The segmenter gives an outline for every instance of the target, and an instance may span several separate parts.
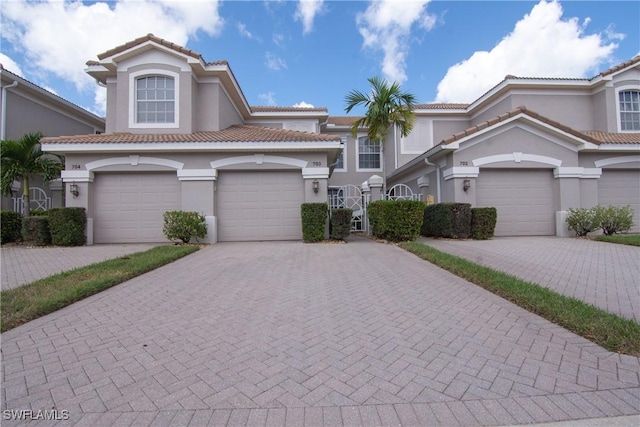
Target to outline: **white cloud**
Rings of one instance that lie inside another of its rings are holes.
[[[244,23],[240,22],[238,22],[236,26],[240,35],[246,38],[251,40],[255,40],[261,43],[262,41],[261,37],[256,36],[251,32],[249,31]]]
[[[303,34],[307,34],[313,30],[313,26],[314,20],[316,15],[323,12],[323,6],[324,0],[300,0],[297,7],[294,17],[295,21],[302,21],[303,27]]]
[[[270,69],[276,71],[287,69],[287,65],[285,60],[279,57],[271,52],[267,52],[265,56],[266,56],[265,65]]]
[[[284,45],[285,38],[283,34],[278,33],[274,33],[272,37],[273,42],[277,45],[277,46],[282,48]]]
[[[50,0],[45,2],[5,1],[0,3],[0,13],[3,17],[2,37],[23,48],[33,72],[49,73],[74,84],[79,91],[93,90],[95,83],[84,71],[86,61],[107,50],[146,34],[151,33],[184,46],[189,39],[201,31],[213,36],[220,33],[224,21],[218,14],[218,0],[192,0],[186,3],[170,0],[122,0],[115,2],[98,2],[86,5],[79,1],[66,1]]]
[[[272,106],[276,105],[275,95],[274,92],[269,91],[269,92],[261,94],[258,95],[258,97],[264,104],[268,106]]]
[[[304,101],[301,101],[301,102],[294,104],[293,107],[300,108],[314,108],[314,105],[308,103]]]
[[[19,65],[12,59],[8,56],[2,53],[0,53],[0,64],[2,64],[3,68],[21,77],[25,77]]]
[[[585,34],[585,30],[590,21],[589,17],[580,24],[578,18],[562,19],[563,11],[561,5],[556,1],[549,2],[542,0],[516,24],[512,32],[506,36],[490,51],[477,51],[469,58],[449,68],[444,78],[440,81],[436,98],[437,102],[472,102],[503,79],[508,74],[524,77],[589,77],[596,72],[603,61],[610,61],[612,53],[618,47],[614,40],[620,40],[624,35],[616,33],[610,28],[603,34]]]
[[[406,60],[409,50],[409,37],[414,24],[427,31],[431,30],[436,22],[435,17],[427,12],[426,7],[430,0],[372,0],[366,11],[358,14],[356,18],[358,29],[364,40],[362,46],[376,50],[379,49],[383,51],[382,71],[384,78],[391,82],[395,81],[401,84],[407,80],[407,76],[405,72]]]

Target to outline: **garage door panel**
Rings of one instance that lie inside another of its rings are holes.
[[[180,185],[175,173],[115,174],[96,174],[94,185],[95,200],[94,231],[94,239],[96,243],[157,242],[167,241],[162,232],[164,212],[170,210],[180,210]]]
[[[630,205],[634,211],[633,226],[630,231],[635,233],[640,232],[640,171],[636,170],[626,170],[604,169],[602,174],[598,181],[598,203],[605,206],[608,205],[623,206]]]
[[[303,183],[301,173],[297,171],[270,171],[232,172],[221,172],[218,179],[216,207],[218,220],[218,240],[223,241],[291,240],[298,240],[302,238],[301,231],[300,206],[303,201]]]
[[[541,170],[481,169],[476,185],[477,206],[491,206],[496,208],[498,216],[495,235],[500,236],[531,235],[555,235],[555,211],[553,207],[553,176],[550,170]]]

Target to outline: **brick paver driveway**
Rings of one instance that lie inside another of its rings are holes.
[[[576,298],[614,314],[640,322],[640,247],[602,242],[578,238],[538,237],[500,237],[485,241],[420,238],[420,241],[442,251],[450,253],[551,289],[564,295]]]
[[[361,239],[342,245],[307,245],[295,242],[218,244],[2,335],[2,409],[66,410],[76,425],[283,425],[498,425],[640,414],[640,364],[638,358],[613,354],[512,304],[392,246]]]

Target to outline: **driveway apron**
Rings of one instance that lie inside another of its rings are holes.
[[[70,419],[59,421],[64,425],[426,425],[506,425],[640,414],[640,359],[611,353],[602,348],[394,246],[356,238],[348,244],[305,244],[294,242],[217,244],[2,335],[2,410],[66,410]],[[24,422],[7,420],[3,411],[3,426]]]

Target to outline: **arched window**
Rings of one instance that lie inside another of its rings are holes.
[[[640,131],[640,90],[624,90],[619,92],[620,131]]]
[[[156,75],[140,77],[136,79],[135,105],[135,123],[175,123],[175,83],[173,77]]]

